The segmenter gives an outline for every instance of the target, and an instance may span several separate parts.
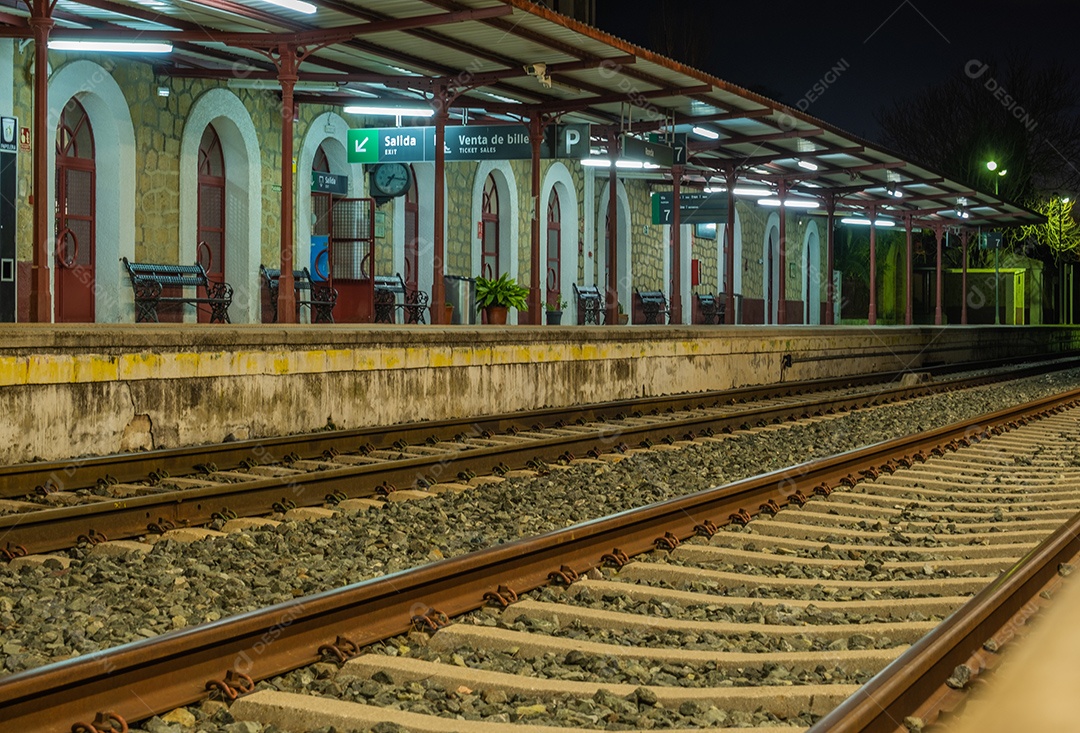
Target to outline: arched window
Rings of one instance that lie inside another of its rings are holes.
[[[95,271],[95,155],[93,133],[88,116],[80,103],[73,98],[64,108],[59,123],[56,142],[56,233],[55,244],[56,270],[55,281],[56,295],[55,318],[56,322],[93,322],[95,318],[94,285]]]
[[[419,202],[415,171],[410,170],[411,176],[411,182],[404,198],[404,237],[405,241],[404,262],[406,287],[412,290],[419,290],[418,282],[419,274],[419,253],[420,249],[419,234]]]
[[[226,188],[224,155],[219,137],[212,125],[207,125],[201,139],[198,157],[198,204],[197,257],[212,281],[225,281],[225,226]]]
[[[558,192],[553,188],[549,201],[547,216],[546,276],[546,302],[558,309],[561,293],[561,209]]]
[[[489,174],[483,190],[481,232],[481,275],[486,278],[496,278],[500,276],[499,257],[499,199],[494,176]]]

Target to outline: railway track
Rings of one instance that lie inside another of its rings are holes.
[[[0,554],[9,557],[62,550],[80,544],[92,544],[243,518],[374,497],[400,490],[439,490],[444,484],[475,476],[549,464],[584,456],[815,416],[819,416],[1023,377],[1071,366],[1071,361],[1058,361],[910,386],[897,386],[881,380],[897,375],[876,375],[664,398],[639,399],[567,410],[547,410],[473,420],[418,423],[397,427],[332,432],[45,464],[25,464],[0,468]]]
[[[543,716],[556,708],[590,716],[551,701],[589,700],[616,715],[669,714],[710,717],[713,727],[754,721],[760,707],[769,720],[804,729],[836,703],[849,700],[816,724],[816,729],[891,730],[941,685],[975,654],[1016,612],[1031,613],[1029,604],[1080,548],[1076,517],[1061,523],[1080,503],[1070,488],[1074,453],[1056,455],[1047,445],[1071,446],[1078,434],[1076,391],[974,420],[457,558],[0,680],[0,716],[25,730],[70,730],[72,723],[136,718],[199,700],[209,685],[229,696],[330,654],[345,663],[338,675],[368,703],[380,695],[369,683],[394,686],[399,704],[436,671],[454,704],[501,705],[473,694],[485,684],[515,702],[509,717]],[[418,730],[449,730],[437,716],[344,701],[261,691],[236,701],[232,714],[272,722],[288,715],[356,715],[350,721],[311,724],[361,728],[356,719],[407,721]],[[515,670],[467,669],[478,654],[488,661],[501,654],[512,662],[551,657],[574,678],[545,681],[536,662],[525,681],[485,677]],[[472,616],[439,631],[421,648],[411,636],[397,641],[411,649],[394,657],[357,654],[369,645],[406,634],[414,624],[440,627],[444,617]],[[592,656],[631,676],[624,679],[590,679]],[[613,627],[623,630],[617,644],[604,637]],[[735,651],[749,637],[758,645],[750,651]],[[690,635],[703,649],[682,649]],[[695,684],[666,680],[678,672]],[[493,602],[506,610],[475,612]],[[417,693],[431,705],[431,689]],[[749,521],[745,530],[724,526]]]

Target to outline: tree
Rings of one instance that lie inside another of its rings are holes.
[[[701,7],[696,3],[687,3],[659,2],[654,5],[652,21],[652,50],[662,55],[678,60],[691,67],[701,69],[705,61],[705,51],[711,41],[711,25],[702,18]]]
[[[1013,54],[1003,63],[969,64],[944,81],[876,113],[883,131],[882,142],[907,158],[919,161],[984,191],[992,187],[992,177],[985,164],[992,159],[1008,170],[1008,175],[997,180],[1001,196],[1035,208],[1052,191],[1080,192],[1080,86],[1062,63],[1036,65],[1028,56]]]
[[[1042,243],[1047,247],[1055,260],[1080,260],[1080,227],[1074,217],[1073,206],[1074,202],[1071,198],[1065,199],[1055,195],[1033,207],[1037,211],[1048,218],[1045,224],[1024,226],[1020,228],[1018,239],[1029,241],[1033,239]]]

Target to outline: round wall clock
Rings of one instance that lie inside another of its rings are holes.
[[[394,198],[405,194],[410,187],[412,179],[410,170],[408,166],[400,163],[384,163],[374,167],[370,175],[370,179],[372,196],[376,198]]]

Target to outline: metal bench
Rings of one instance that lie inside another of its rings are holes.
[[[332,312],[338,297],[337,290],[323,283],[314,281],[307,267],[300,270],[293,270],[294,288],[296,293],[297,307],[307,306],[311,311],[312,323],[334,323]],[[272,322],[278,322],[278,305],[280,268],[270,268],[260,265],[260,271],[268,287],[272,314]]]
[[[159,322],[158,311],[160,307],[181,307],[185,304],[210,306],[211,322],[229,323],[228,309],[233,298],[233,288],[230,284],[210,281],[201,264],[185,265],[131,263],[125,256],[122,260],[130,276],[136,309],[136,322]],[[163,288],[177,288],[179,294],[163,294]],[[183,288],[195,288],[195,294],[191,296],[184,295]]]
[[[395,309],[401,308],[407,324],[425,324],[425,313],[429,306],[429,296],[426,292],[407,288],[400,274],[389,276],[375,276],[374,289],[375,323],[395,323]],[[398,295],[403,296],[398,303]]]
[[[666,324],[669,311],[668,303],[666,297],[662,291],[635,291],[635,295],[640,305],[645,324],[656,324],[661,323]]]
[[[605,302],[604,296],[596,286],[580,286],[572,284],[577,305],[578,321],[579,325],[599,325],[603,323],[605,318],[605,312],[604,308]]]
[[[725,304],[724,300],[715,294],[695,294],[701,319],[701,323],[706,324],[720,324],[724,323],[725,309]]]

